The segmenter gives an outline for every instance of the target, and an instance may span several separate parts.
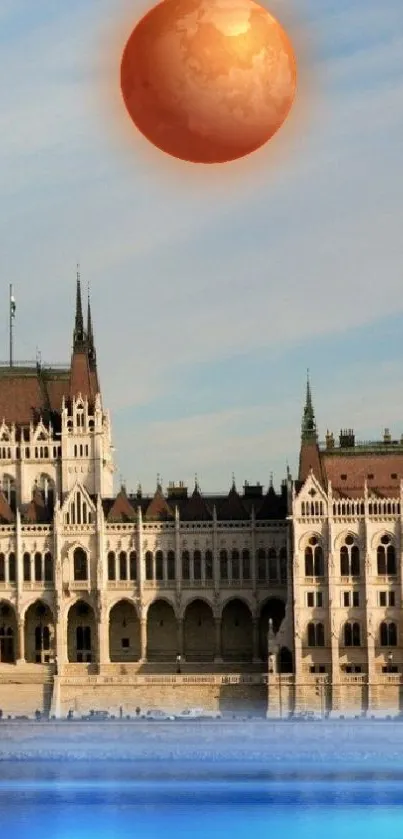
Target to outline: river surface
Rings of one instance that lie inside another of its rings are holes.
[[[365,754],[359,747],[364,731],[350,729],[350,747],[353,752],[356,737],[358,756],[354,764],[342,755],[340,729],[333,729],[335,759],[333,769],[329,745],[332,737],[326,728],[326,763],[308,757],[310,741],[314,747],[314,755],[320,756],[320,729],[305,729],[300,738],[305,744],[304,750],[294,751],[294,762],[289,757],[291,728],[282,727],[286,759],[281,761],[281,747],[277,741],[275,765],[270,759],[269,748],[263,760],[235,759],[230,749],[226,759],[224,742],[220,760],[216,751],[212,761],[206,752],[203,760],[192,758],[186,745],[191,732],[176,733],[177,740],[183,739],[185,760],[177,750],[174,758],[156,759],[147,756],[148,748],[135,758],[86,760],[82,752],[80,759],[35,757],[31,749],[29,757],[0,756],[0,822],[3,835],[10,839],[91,839],[112,839],[134,837],[144,839],[169,839],[173,837],[251,839],[354,839],[403,839],[403,752],[398,748],[391,760],[390,740],[400,740],[402,729],[392,725],[385,729],[374,728],[374,751],[368,752],[371,735],[367,728],[365,735]],[[163,745],[165,729],[154,729],[153,743],[156,735]],[[205,735],[200,728],[192,737],[199,745]],[[139,733],[136,737],[150,745],[152,732],[147,737]],[[242,741],[242,729],[233,728],[235,738]],[[385,760],[378,761],[382,745],[382,740],[385,745]],[[38,745],[40,729],[31,729]],[[3,745],[11,740],[3,728]],[[216,728],[216,742],[220,742],[220,732]]]

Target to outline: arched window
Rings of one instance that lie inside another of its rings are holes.
[[[340,572],[341,576],[349,576],[349,555],[347,546],[343,545],[340,550]]]
[[[137,578],[137,555],[136,551],[131,551],[130,554],[130,580],[134,582]]]
[[[201,580],[201,554],[200,550],[195,550],[193,554],[193,576],[194,580]]]
[[[220,579],[224,581],[228,579],[228,558],[227,551],[224,549],[220,551]]]
[[[8,559],[9,565],[8,573],[9,575],[9,582],[14,583],[16,582],[16,560],[15,553],[11,552]]]
[[[305,577],[313,577],[314,575],[313,551],[311,546],[307,546],[305,549]]]
[[[387,622],[385,621],[380,624],[380,646],[397,646],[397,625],[393,622]]]
[[[25,552],[23,556],[23,576],[24,582],[30,582],[31,580],[31,557],[29,553]]]
[[[6,577],[5,566],[5,555],[4,553],[0,553],[0,582],[5,582]]]
[[[182,553],[182,579],[185,580],[189,580],[190,578],[190,555],[188,550],[184,550]]]
[[[123,581],[127,580],[127,555],[125,551],[121,551],[119,555],[119,579]]]
[[[205,576],[206,580],[212,580],[213,578],[213,555],[211,550],[206,550],[205,555]]]
[[[287,582],[287,550],[284,546],[280,550],[279,558],[280,562],[280,582],[284,584]]]
[[[276,551],[274,548],[270,548],[268,552],[268,568],[269,582],[276,582],[278,578],[278,574],[277,557]]]
[[[243,549],[242,554],[242,579],[246,581],[250,580],[251,575],[250,562],[250,553],[248,549]]]
[[[50,552],[46,552],[44,558],[44,578],[45,582],[53,582],[53,565],[52,556]]]
[[[167,580],[175,580],[176,576],[176,572],[175,553],[173,550],[169,550],[167,554]]]
[[[161,581],[163,580],[163,553],[160,549],[156,553],[155,559],[156,565],[156,580]]]
[[[325,646],[324,625],[321,623],[317,623],[316,626],[316,646],[320,647],[324,647]]]
[[[341,576],[349,576],[360,577],[360,555],[358,546],[355,543],[354,537],[348,534],[345,539],[345,543],[340,550],[340,572]]]
[[[390,537],[391,536],[385,535],[381,537],[380,543],[377,548],[377,570],[378,576],[387,575],[395,576],[397,572],[396,565],[396,553]]]
[[[108,580],[113,582],[116,578],[116,567],[115,554],[113,551],[109,551],[107,559],[108,559]]]
[[[231,552],[232,580],[238,581],[240,578],[240,557],[238,549],[233,549]]]
[[[42,557],[41,553],[37,552],[36,551],[34,558],[34,575],[35,581],[39,582],[42,581]]]
[[[307,629],[307,643],[309,647],[312,647],[316,646],[316,637],[315,624],[313,623],[309,623]]]
[[[264,549],[260,548],[257,553],[258,567],[258,581],[266,581],[266,553]]]
[[[324,638],[324,625],[321,623],[316,623],[310,622],[307,627],[307,643],[309,647],[322,647],[325,645]]]
[[[145,555],[145,579],[151,581],[153,578],[153,555],[151,551],[147,551]]]
[[[73,558],[74,572],[74,581],[86,581],[88,578],[88,569],[87,556],[85,552],[82,548],[76,548],[74,552]]]
[[[361,645],[361,641],[360,626],[358,622],[347,622],[344,627],[344,646],[348,647]]]

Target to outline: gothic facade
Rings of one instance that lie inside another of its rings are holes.
[[[179,666],[182,674],[220,674],[236,673],[241,680],[267,685],[269,713],[309,710],[358,713],[401,708],[402,645],[400,619],[402,591],[401,556],[401,514],[403,495],[403,440],[394,441],[387,430],[381,442],[357,443],[352,431],[342,432],[337,444],[329,431],[324,444],[319,444],[309,382],[303,416],[298,480],[286,476],[279,491],[245,483],[240,493],[234,483],[227,495],[202,494],[197,482],[190,491],[182,483],[169,485],[164,491],[159,482],[152,497],[113,490],[114,466],[110,417],[102,402],[89,301],[85,326],[78,275],[71,364],[65,368],[17,365],[0,368],[0,680],[3,684],[17,672],[28,681],[39,671],[58,684],[70,679],[84,691],[86,678],[110,681],[122,674],[175,674]]]

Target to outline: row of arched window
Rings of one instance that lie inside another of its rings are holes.
[[[114,551],[110,551],[107,558],[108,562],[108,580],[111,581],[119,580],[123,581],[128,580],[135,581],[137,578],[137,555],[135,551],[130,552],[129,557],[125,551],[120,551],[117,556]]]
[[[346,536],[345,543],[340,549],[340,576],[346,576],[359,577],[361,572],[360,563],[360,552],[352,536]],[[393,576],[397,574],[396,552],[389,536],[385,535],[381,537],[380,543],[377,548],[377,576],[383,576],[388,575]],[[323,577],[325,573],[323,550],[316,537],[312,537],[309,541],[309,545],[305,549],[305,577]]]
[[[345,623],[342,629],[342,642],[344,647],[360,647],[362,643],[360,624],[356,621],[350,622]],[[320,622],[310,622],[307,626],[307,647],[325,647],[325,635],[324,624]],[[391,621],[383,621],[379,627],[379,640],[380,646],[397,646],[397,626],[395,622]]]
[[[23,556],[23,578],[24,582],[53,582],[53,562],[51,553],[47,551],[44,555],[37,551],[33,556],[26,552]],[[7,555],[0,553],[0,582],[5,582],[16,583],[16,560],[15,553],[12,552]]]
[[[74,445],[74,457],[84,457],[82,456],[88,457],[89,453],[89,448],[88,444],[81,444],[79,445]]]
[[[33,447],[27,446],[15,446],[15,458],[19,460],[23,458],[27,459],[45,459],[43,460],[55,459],[61,456],[61,446],[54,445],[50,446],[37,446]],[[0,458],[4,460],[12,460],[14,456],[10,447],[0,446]]]
[[[241,551],[234,549],[229,552],[223,548],[219,553],[219,576],[221,581],[249,581],[251,577],[251,555],[249,550],[245,548]],[[287,577],[287,550],[283,547],[277,555],[275,549],[259,549],[256,556],[257,560],[257,574],[258,580],[286,583]],[[181,556],[181,574],[183,580],[213,580],[213,551],[207,550],[203,553],[197,549],[193,551],[183,550]],[[163,551],[158,551],[154,554],[148,550],[145,555],[145,580],[174,580],[176,575],[175,551],[169,551],[164,555]]]

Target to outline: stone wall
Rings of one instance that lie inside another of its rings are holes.
[[[59,716],[66,716],[71,709],[75,715],[85,714],[92,710],[104,710],[116,715],[120,713],[134,715],[137,707],[143,712],[149,709],[159,708],[174,713],[190,707],[202,707],[211,715],[220,713],[224,715],[239,714],[265,716],[267,708],[267,687],[262,677],[219,676],[208,675],[204,676],[147,676],[108,678],[94,676],[60,679],[58,710]]]

